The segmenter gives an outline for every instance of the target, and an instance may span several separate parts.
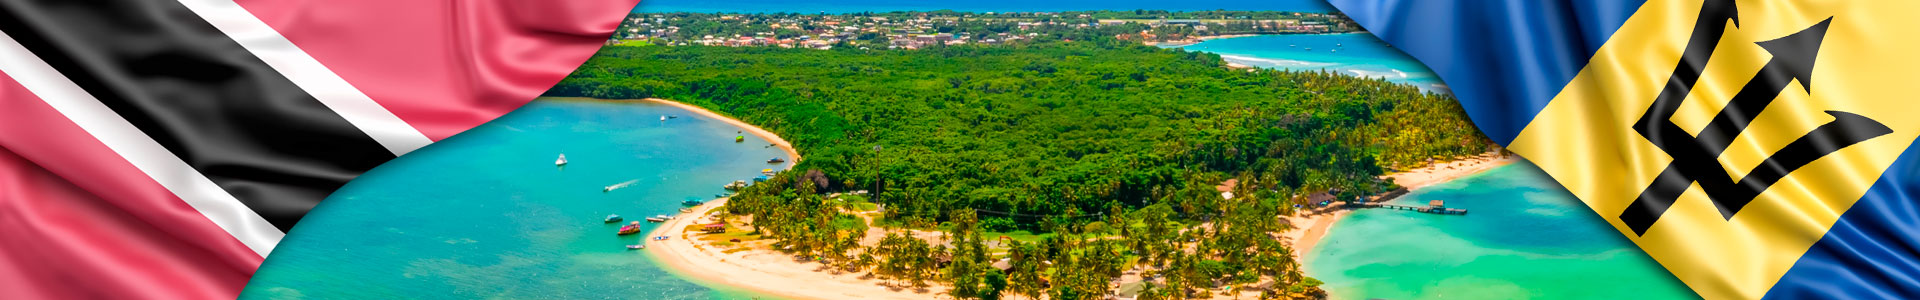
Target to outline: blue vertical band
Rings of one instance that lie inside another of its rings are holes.
[[[1583,68],[1597,51],[1645,0],[1328,0],[1337,8],[1377,36],[1426,64],[1448,85],[1480,130],[1500,144],[1508,144],[1556,94]]]
[[[1858,202],[1845,212],[1834,226],[1799,259],[1795,264],[1766,294],[1767,299],[1920,299],[1920,253],[1920,203],[1910,191],[1920,191],[1920,145],[1910,145]]]

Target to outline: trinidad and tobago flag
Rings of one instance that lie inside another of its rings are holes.
[[[0,0],[0,299],[79,298],[117,299],[234,298],[285,232],[329,193],[376,165],[502,115],[534,98],[586,60],[608,37],[637,0],[323,0]]]
[[[1695,291],[1709,299],[1772,298],[1920,299],[1920,148],[1912,147],[1920,131],[1914,73],[1920,62],[1920,1],[1736,0],[1333,0],[1329,1],[1377,35],[1426,63],[1449,84],[1480,130],[1535,163]]]

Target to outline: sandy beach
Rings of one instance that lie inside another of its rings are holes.
[[[648,252],[677,273],[686,275],[711,283],[721,284],[790,299],[952,299],[938,283],[923,292],[908,288],[895,288],[885,285],[888,281],[870,277],[863,273],[836,272],[819,263],[796,261],[793,256],[760,247],[729,253],[721,247],[699,239],[701,232],[685,230],[688,225],[714,223],[713,219],[706,217],[711,209],[725,205],[725,198],[696,207],[693,212],[670,221],[655,230],[649,236],[669,236],[669,240],[649,242]]]
[[[654,229],[648,236],[669,236],[667,241],[649,241],[646,251],[672,271],[704,281],[792,299],[947,299],[944,288],[934,287],[922,292],[911,289],[895,289],[882,284],[887,281],[868,277],[863,273],[834,272],[817,263],[797,261],[790,255],[759,247],[743,251],[731,251],[699,239],[703,232],[685,230],[690,225],[716,223],[709,215],[714,208],[723,207],[728,199],[722,198],[694,207],[692,212],[682,214]],[[650,99],[637,100],[673,106],[722,121],[769,141],[786,152],[796,164],[802,157],[788,141],[766,130],[697,106],[663,99]],[[637,101],[633,100],[600,100],[605,101]]]

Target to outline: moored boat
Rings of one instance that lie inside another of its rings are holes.
[[[773,164],[777,163],[781,163],[785,162],[785,160],[781,158],[777,157],[767,159],[767,163]]]
[[[704,201],[696,199],[690,199],[682,202],[681,204],[685,206],[696,206],[703,205]]]
[[[604,222],[607,223],[615,223],[623,220],[623,217],[620,216],[616,214],[610,214],[605,218]]]
[[[629,225],[624,226],[620,228],[617,234],[620,235],[628,235],[635,234],[640,232],[640,222],[636,221],[632,221]]]
[[[647,221],[652,222],[658,223],[665,222],[672,219],[672,217],[664,215],[657,215],[655,216],[646,218]]]
[[[626,248],[630,250],[636,250],[645,249],[646,247],[647,246],[641,244],[637,244],[635,245],[627,245]]]

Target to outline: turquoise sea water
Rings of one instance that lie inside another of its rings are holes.
[[[1392,202],[1407,205],[1426,205],[1429,200],[1445,200],[1448,207],[1469,209],[1468,215],[1437,215],[1385,209],[1361,209],[1336,223],[1307,259],[1307,274],[1327,282],[1326,288],[1338,299],[1692,299],[1698,297],[1589,209],[1530,164],[1519,163],[1418,190]]]
[[[640,243],[644,235],[616,236],[617,224],[603,224],[605,215],[617,213],[632,221],[658,214],[675,214],[687,198],[711,199],[724,183],[757,176],[768,158],[787,156],[751,134],[743,144],[732,141],[738,128],[667,105],[573,101],[536,101],[507,116],[379,167],[343,188],[305,218],[277,248],[250,283],[242,299],[394,299],[405,298],[576,299],[741,299],[757,295],[737,290],[711,287],[665,273],[640,250],[625,250],[624,245]],[[636,179],[630,187],[602,193],[602,187]],[[564,152],[571,163],[563,169],[553,166],[557,155]],[[660,115],[683,116],[662,123]]]
[[[1423,64],[1368,33],[1344,33],[1340,34],[1317,34],[1267,35],[1219,39],[1178,47],[1190,50],[1217,53],[1230,62],[1257,67],[1293,70],[1327,70],[1354,76],[1386,79],[1393,82],[1416,85],[1426,91],[1447,92],[1445,85]]]
[[[724,12],[747,13],[839,13],[948,10],[971,12],[1044,12],[1102,10],[1130,10],[1139,9],[1181,11],[1222,10],[1244,10],[1311,12],[1331,12],[1335,10],[1323,0],[1203,0],[1181,1],[1131,0],[1053,0],[1039,1],[1017,0],[984,0],[962,1],[927,0],[833,0],[811,1],[771,0],[645,0],[635,8],[634,12],[700,12],[707,13]]]

